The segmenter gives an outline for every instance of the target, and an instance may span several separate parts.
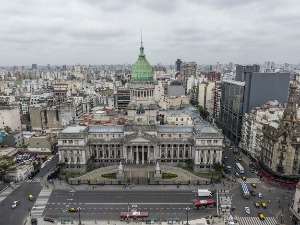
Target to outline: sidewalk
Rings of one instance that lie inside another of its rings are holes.
[[[75,191],[86,190],[92,191],[107,190],[148,190],[146,191],[153,190],[192,190],[200,189],[221,190],[227,189],[231,190],[235,188],[237,184],[236,182],[231,181],[226,178],[222,178],[220,183],[215,183],[207,185],[152,185],[137,185],[131,184],[127,186],[125,185],[70,185],[65,181],[53,180],[50,185],[49,181],[48,183],[49,187],[54,189],[55,190],[71,190]]]
[[[167,225],[171,224],[178,225],[186,225],[186,221],[180,221],[176,222],[168,221],[170,222],[162,221],[153,221],[148,223],[140,221],[132,221],[132,220],[128,222],[126,221],[114,220],[106,221],[108,220],[103,221],[97,220],[89,221],[85,221],[81,220],[81,225],[93,225],[97,224],[106,225],[131,225],[129,224],[140,225],[152,224],[159,225]],[[200,218],[196,220],[189,220],[189,225],[206,225],[210,224],[217,225],[225,225],[222,218],[216,218],[210,219]],[[43,218],[37,218],[37,224],[40,225],[45,225],[54,224],[58,225],[67,224],[79,224],[79,220],[72,222],[66,222],[62,223],[58,221],[56,221],[53,223],[46,221],[45,222]],[[31,225],[29,216],[24,224],[25,225]],[[209,223],[206,222],[209,221]]]

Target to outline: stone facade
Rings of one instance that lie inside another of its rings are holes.
[[[298,105],[298,100],[297,85],[295,77],[293,82],[290,86],[290,92],[288,101],[281,120],[280,120],[278,128],[270,125],[264,125],[263,130],[263,136],[261,146],[261,156],[260,160],[262,165],[263,165],[272,173],[277,176],[291,178],[300,178],[300,156],[299,152],[300,146],[300,122],[297,115]]]
[[[58,136],[58,141],[59,157],[60,163],[66,163],[69,170],[80,172],[84,172],[87,167],[87,162],[92,156],[94,161],[106,165],[115,164],[121,162],[125,164],[150,164],[159,163],[171,165],[185,164],[189,161],[193,162],[194,169],[200,171],[211,170],[214,163],[221,162],[223,137],[221,131],[202,121],[194,125],[179,126],[177,125],[143,125],[131,124],[111,126],[107,126],[97,125],[85,127],[79,126],[69,127],[62,131]]]

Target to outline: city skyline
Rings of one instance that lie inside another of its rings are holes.
[[[26,1],[26,6],[19,0],[2,3],[0,14],[2,18],[0,29],[2,34],[0,40],[2,50],[0,54],[0,66],[23,65],[30,65],[34,63],[39,65],[84,64],[133,64],[139,52],[141,28],[143,32],[143,39],[147,60],[153,65],[158,63],[167,64],[174,64],[176,59],[180,58],[184,61],[194,61],[200,64],[228,63],[251,64],[267,61],[296,64],[300,62],[298,54],[300,50],[300,33],[298,29],[300,22],[298,14],[300,3],[294,0],[284,2],[271,0],[267,1],[239,1],[235,0],[221,1],[188,1],[178,0],[170,2],[166,1],[100,1],[91,0],[61,1],[57,0],[53,1]]]

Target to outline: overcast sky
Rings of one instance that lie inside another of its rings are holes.
[[[195,61],[200,64],[226,63],[230,62],[243,64],[260,63],[267,61],[295,63],[300,63],[300,0],[294,0],[138,0],[6,0],[2,0],[0,6],[0,65],[30,65],[35,62],[39,65],[86,64],[112,64],[135,63],[139,52],[141,28],[146,56],[151,65],[159,63],[166,64],[174,64],[178,57],[183,61]]]

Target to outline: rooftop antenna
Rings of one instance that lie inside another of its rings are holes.
[[[245,67],[247,64],[247,50],[245,53]]]

